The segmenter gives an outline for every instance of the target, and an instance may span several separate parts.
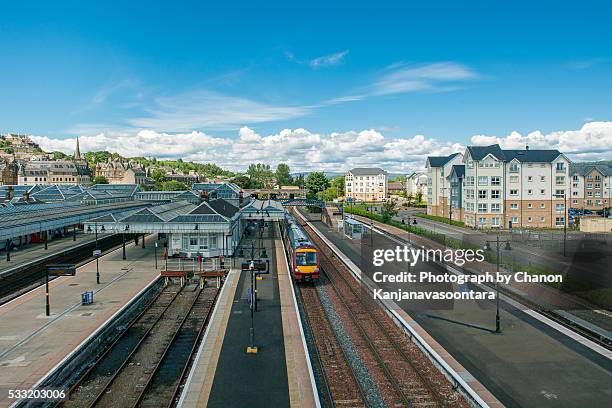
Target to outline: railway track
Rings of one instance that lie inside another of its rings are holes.
[[[312,285],[299,285],[300,300],[304,303],[303,311],[306,315],[308,326],[312,334],[311,339],[317,362],[316,366],[325,388],[326,403],[328,407],[342,406],[359,407],[368,407],[367,398],[358,380],[358,376],[348,361],[347,357],[335,334],[333,327],[322,305],[316,286]]]
[[[345,317],[344,322],[348,330],[353,336],[355,345],[361,349],[360,354],[368,366],[370,373],[375,379],[387,406],[444,407],[468,407],[468,403],[437,370],[415,345],[407,340],[401,331],[367,293],[360,289],[358,284],[349,274],[341,260],[335,257],[325,243],[316,236],[308,225],[303,225],[306,231],[321,250],[321,265],[323,274],[322,285],[330,287],[329,294]]]
[[[151,304],[85,373],[79,382],[69,390],[69,399],[60,404],[63,407],[102,407],[171,406],[177,394],[180,382],[187,369],[201,333],[207,323],[218,292],[215,288],[200,289],[196,284],[183,287],[167,286]]]
[[[0,278],[0,305],[9,301],[29,290],[44,283],[46,274],[46,265],[53,263],[65,263],[74,264],[78,267],[92,260],[92,252],[95,247],[95,242],[90,242],[77,249],[67,250],[67,254],[60,254],[56,257],[38,262],[11,273],[5,273]],[[117,235],[102,238],[98,240],[98,248],[104,252],[106,252],[116,249],[122,242],[121,235]]]

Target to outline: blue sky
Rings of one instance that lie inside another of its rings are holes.
[[[612,109],[612,37],[609,25],[612,6],[606,1],[564,2],[413,2],[333,2],[310,1],[301,6],[290,2],[129,2],[106,1],[88,5],[76,2],[4,2],[0,7],[0,132],[24,132],[48,138],[40,139],[49,147],[67,150],[68,142],[79,134],[91,148],[119,146],[118,136],[148,134],[150,144],[165,136],[197,132],[183,142],[195,141],[196,150],[170,152],[206,161],[226,154],[248,129],[260,137],[278,136],[283,129],[303,129],[328,141],[334,131],[350,138],[372,129],[384,136],[383,144],[413,139],[417,134],[434,141],[431,152],[444,152],[471,142],[474,134],[507,138],[514,130],[524,136],[539,130],[546,136],[554,132],[578,131],[588,122],[609,122]],[[388,160],[368,156],[345,163],[352,165],[364,160]],[[594,152],[574,152],[592,158]],[[233,145],[214,150],[225,141]],[[104,140],[92,138],[103,133]],[[143,153],[158,154],[155,149]]]

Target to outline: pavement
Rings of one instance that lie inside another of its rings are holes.
[[[317,406],[309,372],[308,357],[301,335],[298,316],[291,290],[291,282],[282,250],[278,230],[276,226],[266,228],[262,245],[266,250],[270,263],[270,273],[257,281],[258,311],[254,313],[255,344],[258,349],[257,354],[247,354],[246,350],[250,343],[251,314],[247,300],[251,274],[239,271],[239,265],[244,259],[235,259],[236,269],[232,270],[225,283],[210,325],[201,346],[179,402],[180,407],[309,407]],[[250,248],[251,239],[243,239],[242,246]],[[259,252],[259,241],[255,238],[256,258]]]
[[[133,241],[126,245],[127,260],[123,260],[120,248],[100,257],[99,264],[101,283],[96,285],[96,263],[92,261],[78,268],[75,277],[60,277],[50,282],[50,317],[45,315],[44,285],[26,293],[0,307],[0,407],[8,407],[12,401],[7,400],[7,389],[30,389],[38,383],[55,367],[111,318],[128,302],[158,277],[160,273],[154,269],[154,237],[147,237],[148,244],[146,249],[134,246]],[[94,304],[85,306],[81,305],[81,293],[94,290]]]
[[[495,305],[486,301],[460,301],[448,310],[423,310],[417,313],[409,307],[401,307],[414,320],[457,361],[507,407],[607,407],[612,396],[612,359],[600,354],[527,314],[502,302],[500,314],[501,318],[502,332],[498,334],[458,323],[466,323],[491,329],[495,327]],[[357,266],[361,265],[361,241],[350,240],[318,220],[312,224],[320,231],[354,262]],[[416,265],[415,270],[424,270],[439,274],[446,272],[445,267],[432,263]],[[377,240],[388,240],[384,235]],[[396,245],[391,240],[386,245]],[[431,316],[441,317],[449,320],[442,320]]]

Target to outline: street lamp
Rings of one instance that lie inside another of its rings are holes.
[[[154,244],[154,248],[155,264],[155,268],[156,270],[158,266],[157,259],[157,252],[158,244],[157,240]]]
[[[98,238],[98,235],[97,222],[94,222],[95,238],[95,248],[94,253],[96,260],[96,284],[100,284],[99,262]],[[89,225],[87,231],[91,233],[91,225]],[[104,226],[101,227],[104,229]]]
[[[500,243],[499,230],[497,231],[496,240],[496,283],[495,287],[496,293],[496,326],[495,333],[501,333],[500,308],[500,299],[499,284],[498,280],[500,268]],[[489,240],[486,239],[484,249],[489,251],[491,248]],[[506,244],[505,249],[510,251],[510,241],[506,240],[505,242]]]

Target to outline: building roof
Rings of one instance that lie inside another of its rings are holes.
[[[231,204],[227,201],[223,199],[210,200],[209,204],[216,212],[226,217],[230,218],[234,216],[239,210],[239,208]]]
[[[454,153],[448,156],[428,156],[427,161],[428,162],[429,162],[430,167],[441,167],[443,166],[459,154],[460,153]]]
[[[606,176],[612,176],[612,166],[607,164],[597,163],[570,163],[570,174],[574,174],[585,175],[589,173],[594,169],[597,169],[601,173]]]
[[[391,190],[403,190],[404,188],[404,187],[403,183],[399,182],[392,182],[388,184],[388,189]]]
[[[382,169],[377,167],[357,167],[359,168],[354,168],[348,171],[352,174],[356,176],[360,176],[375,175],[383,174],[387,175],[388,173]]]
[[[465,165],[453,165],[451,170],[451,174],[455,173],[454,174],[458,177],[456,178],[460,178],[464,177],[465,173]]]
[[[515,159],[521,162],[526,162],[547,163],[551,162],[561,155],[563,154],[556,149],[521,149],[517,150],[509,149],[501,149],[498,143],[493,145],[485,146],[468,146],[467,149],[470,155],[473,160],[481,160],[490,154],[499,160],[509,162]]]

